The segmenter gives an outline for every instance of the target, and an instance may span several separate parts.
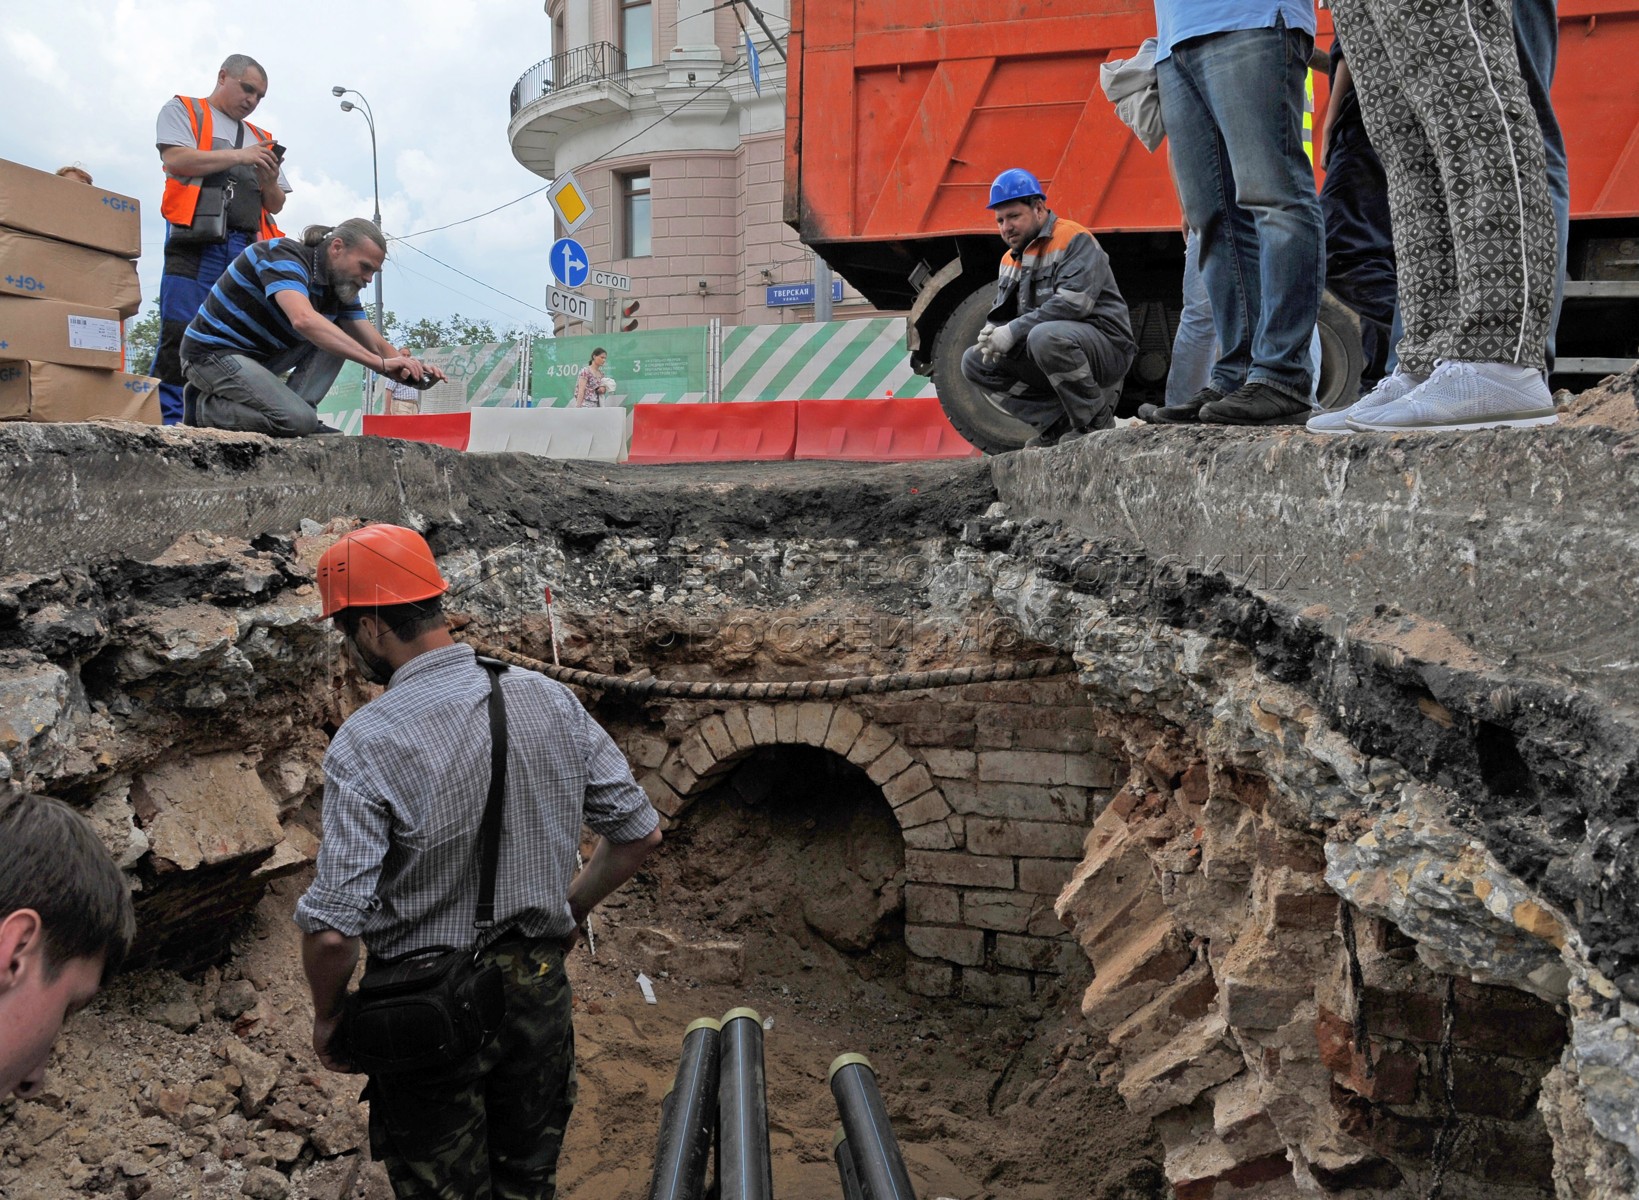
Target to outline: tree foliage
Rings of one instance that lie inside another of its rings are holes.
[[[510,334],[497,330],[489,320],[467,317],[457,313],[442,320],[422,317],[410,323],[402,319],[392,310],[386,310],[385,337],[395,345],[418,351],[446,345],[471,345],[503,341]],[[126,360],[129,371],[146,372],[150,367],[160,339],[161,327],[159,308],[156,301],[143,313],[129,322],[126,331]],[[366,310],[373,316],[373,305],[366,305]]]
[[[150,368],[159,342],[161,325],[159,309],[156,301],[146,312],[131,320],[126,330],[126,357],[127,369],[136,373],[146,373]]]

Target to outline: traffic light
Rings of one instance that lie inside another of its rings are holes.
[[[636,330],[638,325],[636,315],[640,307],[640,301],[632,300],[622,304],[620,310],[621,317],[620,332],[632,332]]]

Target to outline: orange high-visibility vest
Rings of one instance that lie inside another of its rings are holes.
[[[201,185],[198,180],[177,179],[167,171],[161,209],[162,216],[173,225],[189,225],[193,220]],[[198,149],[209,151],[213,145],[213,113],[207,99],[178,96],[189,116]],[[268,240],[284,236],[264,206],[261,213],[259,239]],[[246,121],[245,125],[259,142],[273,142],[272,135]]]

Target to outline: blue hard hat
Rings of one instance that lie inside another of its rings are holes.
[[[1045,189],[1032,173],[1022,168],[1009,168],[996,177],[991,186],[987,208],[993,209],[1002,204],[1018,200],[1027,200],[1036,196],[1045,196]]]

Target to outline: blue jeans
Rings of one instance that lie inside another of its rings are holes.
[[[1180,406],[1192,398],[1208,385],[1217,351],[1217,340],[1211,303],[1200,271],[1199,260],[1199,236],[1193,229],[1187,234],[1182,296],[1183,306],[1173,344],[1164,402],[1169,407]]]
[[[316,411],[340,373],[345,360],[304,341],[263,362],[243,354],[225,353],[183,359],[182,364],[188,383],[198,390],[197,417],[201,427],[262,433],[277,437],[305,436],[318,432],[321,423]]]
[[[1304,152],[1302,125],[1305,79],[1313,38],[1278,21],[1273,27],[1216,34],[1183,42],[1157,65],[1160,99],[1185,216],[1200,235],[1201,269],[1211,301],[1221,354],[1212,372],[1212,386],[1228,395],[1247,382],[1261,382],[1295,398],[1308,397],[1314,384],[1307,356],[1323,286],[1323,228],[1312,168]]]

